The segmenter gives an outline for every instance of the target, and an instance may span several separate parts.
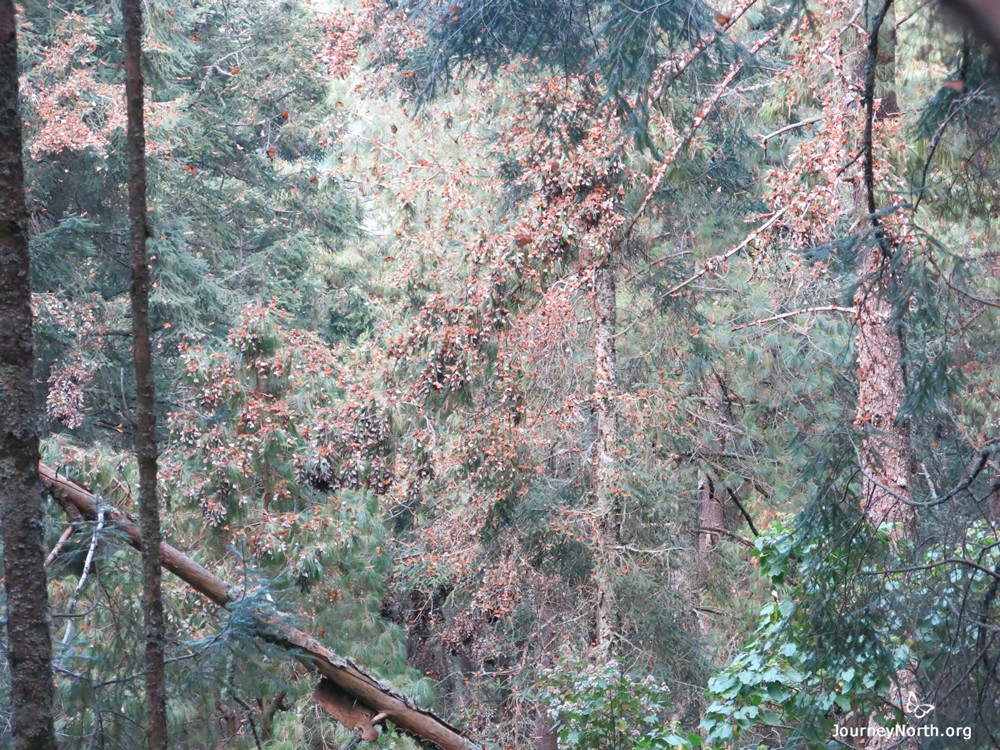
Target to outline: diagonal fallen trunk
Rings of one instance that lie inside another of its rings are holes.
[[[347,659],[332,652],[307,633],[289,624],[284,616],[274,610],[261,608],[254,613],[261,638],[283,648],[300,661],[318,672],[323,677],[317,692],[317,703],[351,730],[361,729],[365,740],[375,736],[374,724],[390,721],[401,731],[417,740],[424,747],[446,750],[480,750],[480,746],[434,714],[418,707]],[[160,545],[162,566],[220,607],[227,608],[238,601],[242,589],[235,588],[165,542]],[[97,519],[98,500],[88,489],[43,464],[39,464],[39,476],[63,506],[74,508],[87,520]],[[126,513],[113,509],[105,509],[105,523],[125,534],[131,547],[141,549],[140,528]],[[335,704],[329,699],[333,695],[337,696]],[[352,710],[340,710],[345,704]]]

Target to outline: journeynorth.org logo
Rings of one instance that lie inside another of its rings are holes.
[[[893,739],[916,738],[959,738],[970,741],[972,734],[971,727],[938,726],[933,724],[919,726],[914,723],[906,723],[893,726],[836,726],[833,733],[834,739],[852,739],[861,740],[861,746],[867,745],[869,740],[875,738]],[[935,704],[922,702],[913,691],[910,691],[901,707],[906,717],[912,722],[921,722],[935,711]]]

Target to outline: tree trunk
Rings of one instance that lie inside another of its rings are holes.
[[[538,625],[531,638],[534,651],[534,661],[540,670],[551,670],[555,663],[555,655],[560,638],[556,622],[560,620],[560,613],[545,588],[533,592]],[[546,706],[538,700],[535,705],[535,715],[533,724],[532,750],[559,750],[559,740],[555,722]]]
[[[701,476],[698,487],[698,526],[694,564],[695,578],[693,586],[688,586],[692,600],[697,605],[701,601],[711,567],[712,551],[718,544],[721,538],[721,531],[725,529],[724,506],[721,489],[718,493],[711,477],[707,472]],[[698,605],[695,612],[699,632],[706,636],[710,630],[706,612]]]
[[[0,402],[0,522],[2,529],[4,578],[7,614],[8,661],[11,674],[12,731],[16,750],[48,750],[56,747],[53,723],[53,689],[48,607],[43,547],[44,521],[41,486],[38,475],[39,446],[32,387],[33,360],[29,253],[23,175],[21,123],[19,106],[16,23],[13,0],[0,0],[0,382],[3,386]]]
[[[855,421],[865,428],[861,454],[862,486],[861,510],[870,525],[893,524],[890,537],[893,541],[913,536],[915,517],[912,507],[904,502],[910,490],[912,454],[909,426],[901,416],[906,394],[904,330],[897,310],[906,309],[898,295],[899,256],[906,252],[882,221],[876,196],[874,130],[875,117],[894,116],[898,109],[895,91],[895,18],[893,0],[883,0],[879,7],[864,5],[866,26],[869,30],[866,54],[861,54],[864,115],[862,149],[863,191],[858,193],[856,205],[870,233],[857,264],[858,285],[855,297],[857,335],[856,349],[859,397]],[[918,740],[878,736],[880,711],[868,717],[868,750],[918,750]],[[906,695],[920,690],[914,667],[910,665],[896,671],[887,701],[901,707]],[[876,106],[877,94],[881,94],[881,106]]]
[[[596,323],[594,339],[595,372],[592,405],[595,414],[597,438],[593,464],[593,490],[596,537],[595,582],[597,597],[595,617],[595,646],[597,653],[606,655],[613,650],[618,633],[620,619],[614,587],[614,567],[611,550],[619,546],[620,504],[616,490],[618,429],[616,399],[618,391],[617,377],[616,326],[617,311],[616,292],[616,273],[609,259],[594,270],[594,304]]]
[[[553,725],[553,721],[544,709],[539,708],[536,714],[534,725],[535,736],[534,739],[534,750],[558,750],[559,746],[558,741],[558,735]]]
[[[419,707],[370,675],[353,662],[332,652],[308,634],[289,624],[288,617],[271,609],[261,607],[250,613],[256,622],[258,637],[282,648],[301,662],[323,675],[317,702],[350,729],[361,729],[388,720],[400,731],[416,739],[422,747],[438,747],[444,750],[480,750],[480,746],[434,714]],[[160,555],[163,566],[220,607],[227,608],[239,601],[245,586],[233,587],[170,545],[160,541]],[[65,508],[76,508],[85,519],[94,520],[98,513],[98,499],[84,487],[41,464],[38,469],[42,479]],[[130,516],[108,507],[104,515],[106,524],[123,533],[131,546],[141,551],[143,544],[142,533]]]
[[[146,696],[149,710],[147,735],[149,750],[167,750],[166,692],[164,658],[165,626],[161,592],[159,503],[157,493],[157,438],[149,316],[149,270],[146,241],[148,233],[144,123],[143,80],[141,66],[142,0],[122,0],[124,26],[129,174],[128,184],[131,264],[131,302],[134,362],[136,382],[137,420],[136,450],[139,470],[139,499],[142,531],[144,640]]]
[[[708,562],[708,553],[718,544],[721,537],[721,531],[725,529],[724,512],[724,505],[721,493],[717,493],[711,476],[705,473],[700,480],[698,489],[699,503],[699,526],[697,540],[697,549],[699,556],[699,578],[703,578],[704,572]]]
[[[859,267],[860,283],[855,297],[857,334],[856,347],[859,393],[856,421],[866,429],[862,448],[862,512],[874,527],[884,523],[895,523],[891,536],[899,538],[909,535],[914,519],[913,509],[898,498],[909,493],[912,457],[909,426],[898,418],[905,399],[905,383],[902,368],[904,352],[902,335],[896,324],[890,288],[889,260],[876,246],[868,250]]]
[[[874,526],[891,522],[890,540],[896,541],[912,535],[915,518],[913,508],[898,499],[909,493],[912,458],[909,426],[898,418],[905,399],[905,381],[902,367],[904,352],[903,336],[895,322],[888,257],[877,247],[872,247],[859,265],[860,283],[855,297],[857,334],[856,351],[859,382],[859,400],[856,419],[866,428],[862,449],[862,511],[867,521]],[[914,667],[898,669],[887,699],[891,703],[902,707],[908,694],[921,695]],[[919,744],[916,740],[873,736],[879,725],[877,711],[868,721],[868,750],[917,750]]]

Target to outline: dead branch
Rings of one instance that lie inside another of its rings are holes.
[[[74,532],[74,526],[70,523],[66,528],[55,545],[46,558],[44,564],[46,568],[51,565],[59,555],[67,542]]]

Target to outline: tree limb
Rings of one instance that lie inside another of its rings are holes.
[[[45,559],[44,566],[47,567],[52,564],[61,552],[66,542],[67,542],[74,532],[74,527],[71,522],[66,528],[56,544]]]
[[[746,65],[747,59],[743,59],[732,65],[728,73],[716,86],[710,95],[702,103],[688,129],[662,161],[654,174],[639,206],[625,223],[616,245],[620,245],[630,234],[647,209],[660,186],[670,167],[693,140],[698,131],[729,87]],[[780,25],[766,34],[750,48],[750,55],[755,54],[776,38],[781,30]]]

